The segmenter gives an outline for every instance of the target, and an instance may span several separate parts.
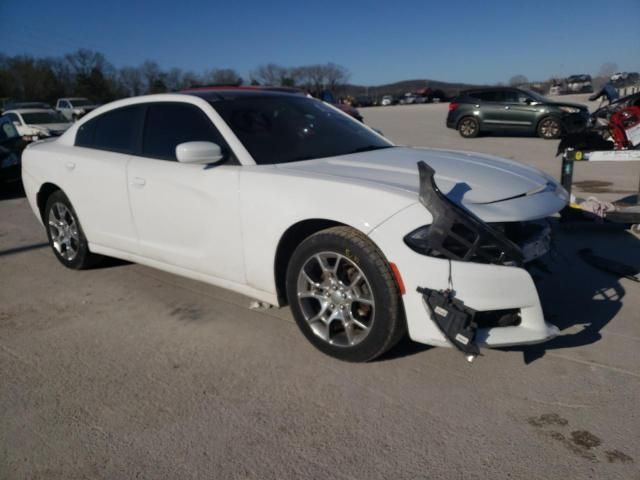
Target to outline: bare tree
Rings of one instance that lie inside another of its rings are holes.
[[[232,69],[213,69],[206,73],[205,76],[206,82],[208,83],[220,85],[238,85],[242,83],[242,79],[236,71]]]
[[[324,66],[325,76],[327,84],[327,88],[334,92],[343,87],[348,81],[350,77],[350,72],[344,67],[333,63],[329,63]]]
[[[130,96],[136,96],[142,94],[145,90],[145,81],[139,67],[123,67],[119,70],[118,77],[121,88]]]
[[[512,86],[517,86],[522,85],[528,83],[528,78],[522,74],[518,74],[511,77],[509,81],[509,85]]]
[[[285,83],[285,79],[291,76],[290,69],[273,63],[258,66],[251,74],[251,78],[256,80],[264,85],[277,86],[281,86]]]
[[[183,71],[179,68],[174,67],[169,70],[165,75],[165,83],[168,91],[178,91],[186,87],[184,79],[184,75]]]
[[[162,86],[164,86],[164,90],[166,90],[166,86],[164,83],[164,75],[158,64],[154,61],[146,60],[139,68],[145,83],[145,91],[148,93],[158,93],[163,90]]]
[[[65,55],[65,59],[70,66],[74,74],[78,75],[82,74],[88,76],[95,69],[102,71],[107,70],[108,63],[103,54],[87,49],[80,49],[73,53]]]

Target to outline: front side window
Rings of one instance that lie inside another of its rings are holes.
[[[59,104],[59,108],[63,108],[65,109],[70,108],[68,102],[66,101],[61,101]]]
[[[174,102],[149,104],[144,129],[142,155],[153,158],[176,161],[176,147],[182,143],[194,141],[209,141],[219,145],[225,157],[230,155],[229,147],[211,121],[200,108],[190,104]]]
[[[254,96],[250,96],[212,102],[213,106],[222,117],[252,156],[257,164],[275,164],[343,155],[391,147],[390,143],[372,132],[361,124],[319,101],[301,96],[285,95]]]
[[[508,103],[525,103],[525,98],[522,93],[515,91],[509,90],[504,92],[504,97],[503,101],[507,102]]]
[[[139,151],[139,141],[145,109],[145,105],[135,105],[109,111],[85,123],[79,127],[76,137],[76,146],[123,153],[134,154]]]

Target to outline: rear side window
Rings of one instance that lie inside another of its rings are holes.
[[[175,149],[181,143],[193,141],[209,141],[218,144],[226,157],[230,154],[229,148],[222,136],[201,109],[191,104],[173,102],[149,104],[148,108],[144,131],[142,152],[143,156],[166,160],[176,161]]]
[[[482,92],[474,92],[470,94],[471,97],[485,102],[499,102],[504,100],[504,96],[502,91],[484,91]]]
[[[144,105],[136,105],[125,107],[107,112],[85,123],[78,130],[75,145],[84,147],[121,153],[134,154],[138,153],[140,149],[140,137],[145,107]]]

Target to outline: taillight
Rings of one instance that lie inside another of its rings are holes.
[[[449,111],[453,111],[458,108],[459,104],[458,103],[450,102],[449,105],[448,109]]]

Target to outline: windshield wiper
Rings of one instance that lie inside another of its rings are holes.
[[[390,145],[368,145],[366,146],[360,147],[353,150],[345,153],[346,154],[352,154],[371,151],[382,149],[391,148],[394,146]]]

